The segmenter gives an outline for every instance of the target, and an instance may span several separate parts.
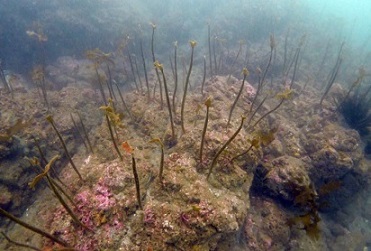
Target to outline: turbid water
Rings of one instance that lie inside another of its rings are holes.
[[[0,2],[0,59],[0,192],[0,250],[302,250],[367,250],[371,247],[370,172],[370,61],[368,4],[362,1],[253,1],[108,1],[34,1]]]

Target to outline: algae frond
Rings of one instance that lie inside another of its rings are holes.
[[[159,70],[160,70],[161,74],[162,74],[165,91],[165,93],[168,109],[170,122],[171,126],[172,134],[172,141],[175,141],[175,131],[173,119],[171,108],[171,105],[168,90],[167,84],[163,67],[164,66],[157,61],[155,61],[154,64],[155,68]]]
[[[209,178],[215,165],[216,165],[217,160],[220,155],[225,149],[234,139],[238,134],[242,128],[245,120],[246,118],[247,117],[243,116],[241,118],[241,123],[237,130],[235,132],[229,139],[219,150],[216,154],[209,169],[209,171],[207,175],[207,179]]]
[[[194,48],[197,44],[197,42],[193,40],[192,40],[189,42],[191,47],[191,55],[190,64],[187,75],[185,84],[183,96],[181,108],[181,122],[182,132],[185,133],[184,118],[184,112],[185,104],[189,82],[190,77],[192,69],[193,63]]]
[[[130,146],[128,142],[124,142],[122,145],[122,147],[126,153],[130,154],[132,159],[132,168],[135,182],[137,199],[138,205],[141,211],[143,208],[141,200],[140,183],[138,173],[137,174],[136,161],[134,155],[134,149]]]
[[[242,93],[244,86],[246,78],[249,74],[249,72],[247,68],[243,68],[242,72],[243,76],[243,79],[242,84],[238,93],[235,100],[232,105],[231,108],[228,119],[227,126],[227,127],[229,126],[233,111]]]
[[[115,139],[113,131],[116,127],[123,127],[123,125],[121,121],[122,117],[122,115],[116,112],[113,106],[113,102],[110,98],[109,100],[109,104],[106,106],[101,106],[100,109],[104,111],[107,124],[114,147],[119,156],[120,160],[124,159],[123,158],[120,152]]]
[[[51,124],[59,139],[62,145],[66,155],[70,163],[77,174],[79,176],[80,180],[84,180],[83,179],[77,168],[72,159],[71,155],[70,155],[66,145],[61,135],[56,127],[55,123],[52,116],[50,115],[49,114],[46,118],[47,121]]]
[[[203,149],[205,138],[207,128],[209,117],[209,109],[211,105],[212,101],[210,96],[205,102],[206,109],[206,113],[204,125],[201,138],[200,150],[199,157],[201,164],[203,160]]]
[[[14,222],[28,229],[45,237],[63,246],[68,247],[70,246],[64,241],[48,233],[43,230],[31,225],[16,217],[0,207],[0,214]]]
[[[159,145],[160,145],[161,149],[161,156],[159,172],[159,180],[162,185],[163,179],[163,175],[164,159],[164,146],[162,142],[159,138],[153,138],[153,139],[148,142],[151,143],[155,143]]]

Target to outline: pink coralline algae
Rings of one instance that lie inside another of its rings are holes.
[[[96,191],[95,199],[97,203],[97,208],[101,210],[108,210],[108,209],[113,207],[116,203],[115,199],[112,196],[114,195],[109,191],[108,187],[106,187],[100,184],[98,184],[95,191]]]
[[[246,86],[246,91],[248,96],[250,97],[254,97],[256,94],[256,90],[253,86],[248,83],[244,86]]]
[[[94,194],[87,190],[81,192],[75,196],[75,200],[77,205],[77,210],[81,218],[82,223],[91,228],[98,225],[95,218],[100,212],[108,211],[112,209],[116,205],[116,201],[108,187],[103,184],[98,183],[93,191],[94,191]]]
[[[149,224],[150,225],[155,223],[156,219],[156,217],[152,209],[150,208],[146,208],[144,212],[144,222],[145,224]]]

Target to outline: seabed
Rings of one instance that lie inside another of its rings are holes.
[[[137,77],[135,86],[133,79],[125,79],[126,85],[120,84],[121,98],[104,65],[96,66],[91,61],[62,57],[56,65],[45,67],[46,77],[47,105],[41,88],[28,88],[27,80],[17,77],[11,94],[2,89],[0,98],[2,127],[0,144],[1,168],[1,206],[20,216],[21,220],[38,227],[67,243],[65,247],[9,221],[2,225],[3,231],[10,239],[44,250],[292,250],[366,250],[371,241],[369,181],[370,173],[370,161],[363,155],[363,144],[357,131],[348,128],[342,123],[333,98],[347,91],[336,84],[320,106],[321,91],[297,79],[290,88],[290,80],[268,82],[269,92],[259,93],[253,105],[258,85],[250,84],[248,75],[240,96],[238,96],[242,83],[241,69],[231,76],[224,71],[206,77],[202,90],[202,67],[197,65],[191,75],[191,85],[186,96],[183,120],[185,131],[182,130],[181,107],[185,74],[179,73],[178,93],[175,98],[175,111],[171,105],[175,132],[173,138],[165,93],[161,95],[155,69],[148,65],[148,93],[144,76]],[[37,168],[39,162],[42,169],[56,154],[62,157],[53,164],[55,172],[49,174],[72,199],[74,204],[67,202],[84,227],[75,222],[49,188],[45,179],[41,180],[32,191],[27,185],[41,172]],[[52,117],[82,178],[74,170],[53,127],[46,119],[48,115]],[[164,66],[164,72],[169,84],[169,100],[173,100],[173,76],[170,67]],[[204,139],[202,160],[199,154],[206,117],[206,101],[209,96],[211,100]],[[0,250],[22,250],[19,246],[1,239]],[[119,83],[126,78],[116,66],[110,70]],[[134,158],[140,189],[141,210],[139,205],[136,180],[132,170]],[[160,179],[161,143],[164,151],[163,172]],[[237,100],[228,126],[228,118],[237,96]],[[87,136],[83,133],[79,118],[83,121]],[[110,57],[114,64],[123,59]],[[44,161],[35,143],[46,156]],[[87,137],[91,141],[93,153],[88,145]],[[105,105],[99,87],[107,100]],[[234,134],[233,141],[225,145]],[[216,155],[224,144],[225,149]],[[247,116],[242,126],[242,116]]]

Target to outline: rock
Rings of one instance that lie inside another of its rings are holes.
[[[297,158],[289,156],[282,156],[264,164],[260,164],[255,171],[255,175],[252,187],[253,190],[263,193],[271,197],[288,202],[294,203],[295,197],[307,190],[310,186],[311,182],[306,170],[308,166],[303,161]]]
[[[8,188],[2,185],[0,185],[0,207],[6,210],[11,205],[13,197]]]
[[[312,166],[309,171],[310,171],[312,177],[316,180],[335,180],[339,179],[351,170],[354,166],[354,162],[350,157],[345,154],[340,153],[330,146],[328,146],[315,153],[311,156],[312,160]]]

